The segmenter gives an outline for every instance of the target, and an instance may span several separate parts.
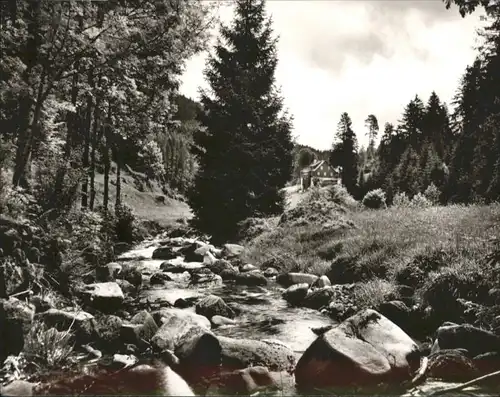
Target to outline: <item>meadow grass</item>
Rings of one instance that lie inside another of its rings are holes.
[[[454,283],[473,285],[478,283],[477,277],[489,277],[490,272],[485,269],[486,256],[493,250],[493,239],[500,237],[500,204],[463,206],[456,205],[421,208],[402,208],[394,207],[378,210],[357,210],[335,215],[328,227],[318,224],[295,226],[285,224],[261,235],[247,243],[248,252],[246,258],[249,262],[266,267],[275,266],[281,271],[299,271],[328,275],[333,283],[360,282],[357,289],[360,300],[368,304],[382,299],[380,291],[392,292],[395,284],[412,284],[407,278],[415,277],[415,271],[423,272],[413,284],[420,296],[430,299],[433,289],[440,289],[435,285],[452,278]],[[345,227],[346,221],[353,223],[354,227]],[[340,225],[336,229],[335,222]]]

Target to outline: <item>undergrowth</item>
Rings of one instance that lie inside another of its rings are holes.
[[[24,355],[28,360],[46,368],[52,369],[59,368],[67,363],[73,351],[72,334],[68,331],[59,331],[54,328],[47,328],[43,322],[35,322],[29,332],[25,339],[24,348]]]
[[[405,285],[415,291],[415,299],[426,305],[444,309],[446,303],[454,302],[457,298],[488,303],[488,291],[495,286],[492,259],[500,251],[492,238],[500,235],[500,204],[464,206],[460,205],[440,206],[395,206],[377,211],[363,210],[356,206],[340,202],[330,202],[331,193],[327,190],[316,189],[293,210],[283,216],[278,226],[257,236],[247,244],[248,249],[247,260],[262,267],[275,267],[282,271],[301,271],[327,275],[334,284],[361,282],[362,287],[357,289],[357,298],[368,306],[380,303],[383,293],[396,289],[396,285]]]

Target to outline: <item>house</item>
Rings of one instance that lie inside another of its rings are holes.
[[[340,172],[338,168],[337,169],[331,166],[327,161],[323,160],[318,160],[301,170],[301,186],[303,190],[308,188],[316,183],[325,184],[341,184]]]

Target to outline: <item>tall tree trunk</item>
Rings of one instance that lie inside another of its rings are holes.
[[[89,159],[91,138],[91,134],[90,130],[91,128],[93,100],[91,95],[89,93],[87,101],[87,107],[86,118],[83,130],[84,130],[84,151],[83,156],[82,165],[85,171],[81,191],[82,196],[81,200],[81,204],[82,208],[88,208],[88,177]],[[89,71],[89,85],[93,88],[93,71]]]
[[[28,177],[30,165],[33,142],[33,138],[38,122],[42,105],[43,93],[45,77],[45,70],[43,71],[38,84],[38,89],[34,89],[36,77],[33,71],[38,62],[38,51],[41,41],[39,31],[40,1],[30,2],[26,10],[24,17],[27,22],[28,38],[24,55],[23,60],[27,67],[23,74],[23,78],[28,86],[32,87],[34,92],[37,92],[36,100],[31,99],[31,93],[24,97],[21,102],[21,123],[16,144],[17,144],[12,184],[16,186],[28,187]]]
[[[75,109],[74,113],[70,112],[67,116],[67,125],[66,140],[64,148],[63,157],[65,161],[69,162],[70,160],[72,150],[73,138],[76,134],[78,116]],[[60,167],[57,171],[54,191],[54,195],[52,201],[54,203],[61,197],[61,193],[63,188],[64,178],[66,174],[66,167]],[[71,101],[72,105],[76,108],[78,92],[78,80],[79,74],[75,73],[72,80]],[[78,69],[78,63],[75,68]]]
[[[104,210],[107,214],[109,202],[109,186],[110,162],[109,149],[111,130],[111,104],[109,104],[108,111],[107,121],[104,130],[103,158],[104,164],[104,181],[103,204]]]
[[[100,139],[98,132],[99,128],[100,108],[101,99],[98,95],[96,102],[94,112],[94,116],[92,133],[91,142],[91,153],[90,176],[90,200],[89,207],[92,211],[94,209],[95,199],[96,194],[95,185],[95,177],[96,155],[96,148]],[[100,78],[99,81],[100,84]]]
[[[122,163],[120,154],[118,148],[117,149],[115,145],[114,152],[115,150],[116,171],[116,193],[115,208],[118,208],[121,204],[121,169]]]
[[[31,104],[27,106],[28,109],[25,121],[19,131],[17,142],[16,141],[17,146],[15,158],[13,178],[12,182],[14,186],[19,186],[27,188],[29,185],[28,178],[29,180],[31,158],[34,139],[38,125],[39,120],[42,107],[42,99],[44,83],[43,79],[39,86],[37,100],[34,101],[27,99]]]

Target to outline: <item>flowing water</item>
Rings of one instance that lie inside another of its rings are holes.
[[[228,285],[213,287],[188,287],[189,278],[188,273],[182,274],[167,273],[173,280],[160,287],[154,286],[144,289],[138,299],[159,303],[166,302],[173,305],[177,299],[204,296],[211,294],[221,297],[226,303],[238,309],[238,314],[235,319],[235,324],[222,326],[213,330],[216,335],[257,340],[278,340],[289,346],[296,353],[297,361],[307,348],[316,338],[312,328],[336,324],[333,320],[315,310],[304,308],[290,307],[281,296],[283,289],[271,280],[267,287],[255,287]],[[159,245],[159,240],[151,240],[143,243],[121,256],[122,260],[127,258],[145,274],[153,274],[158,271],[163,260],[144,259],[151,258],[153,252]],[[433,391],[452,386],[454,384],[435,381],[428,381],[419,387],[411,391],[406,392],[403,396],[425,396]],[[297,395],[292,376],[280,374],[283,389],[276,395]],[[492,396],[498,394],[481,392],[477,389],[468,389],[468,392],[456,392],[450,395],[459,395]],[[188,308],[184,310],[194,310],[194,308]]]

